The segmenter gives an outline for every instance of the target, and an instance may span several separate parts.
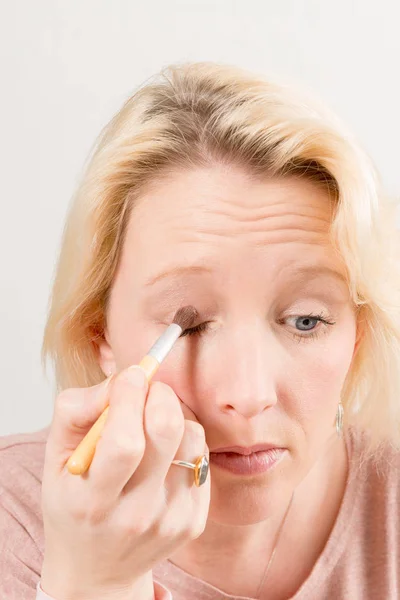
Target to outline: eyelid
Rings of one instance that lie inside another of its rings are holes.
[[[318,293],[307,293],[304,291],[291,300],[285,301],[282,304],[282,299],[277,303],[276,308],[280,313],[297,314],[301,315],[302,314],[313,311],[320,312],[324,310],[331,314],[340,311],[349,301],[341,295],[337,295],[332,291],[323,290]]]
[[[309,301],[292,303],[279,311],[279,314],[283,314],[284,318],[293,317],[316,316],[320,316],[326,318],[334,318],[339,312],[339,307],[330,305],[320,300],[318,303]]]
[[[204,321],[192,327],[187,329],[182,333],[180,337],[184,337],[202,333],[207,330],[209,323],[208,321]]]
[[[307,319],[305,318],[314,319],[320,321],[334,324],[335,322],[332,316],[326,312],[322,311],[310,311],[308,312],[303,312],[293,313],[282,318],[282,320],[293,319],[302,319],[300,318]]]

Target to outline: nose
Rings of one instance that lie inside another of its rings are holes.
[[[254,417],[277,404],[277,396],[279,365],[279,354],[270,334],[261,327],[251,327],[233,336],[230,340],[229,346],[226,350],[224,361],[224,385],[219,386],[219,392],[217,398],[218,409],[225,413],[237,414],[247,419]]]

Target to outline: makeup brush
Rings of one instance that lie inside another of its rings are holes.
[[[197,310],[191,306],[186,306],[179,309],[176,313],[171,324],[157,340],[146,355],[142,359],[139,364],[145,373],[147,380],[150,381],[163,361],[171,350],[175,343],[185,330],[190,329],[198,316]],[[81,475],[87,471],[93,459],[97,443],[104,428],[109,408],[108,405],[103,412],[79,444],[67,462],[67,469],[72,474]]]

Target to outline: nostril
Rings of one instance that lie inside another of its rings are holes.
[[[227,403],[222,405],[222,411],[226,414],[236,414],[249,419],[257,416],[264,412],[269,408],[273,406],[277,402],[265,401],[257,401],[247,400],[242,399],[241,401],[234,402],[234,404]]]

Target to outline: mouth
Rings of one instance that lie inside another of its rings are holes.
[[[259,444],[251,447],[247,447],[235,446],[219,448],[210,451],[210,463],[215,466],[236,475],[256,475],[264,473],[268,471],[278,463],[283,458],[286,453],[286,448],[280,447],[273,444]]]

